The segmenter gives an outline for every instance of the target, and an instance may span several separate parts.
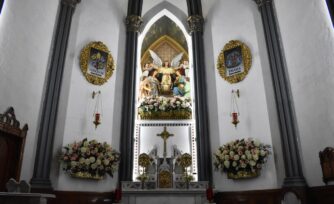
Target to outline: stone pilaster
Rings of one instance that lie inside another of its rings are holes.
[[[299,138],[297,122],[295,116],[294,104],[293,103],[289,78],[281,43],[276,16],[274,9],[273,0],[254,0],[258,7],[261,14],[268,53],[272,78],[274,87],[276,103],[278,115],[282,147],[285,165],[285,177],[283,187],[286,189],[301,189],[299,197],[303,198],[304,189],[308,186],[303,175],[300,153],[298,142]]]
[[[135,103],[136,71],[138,33],[142,22],[141,13],[143,0],[128,0],[128,13],[125,21],[127,28],[126,36],[125,65],[124,71],[122,108],[120,148],[121,154],[121,158],[119,172],[119,184],[121,184],[121,181],[132,181],[133,161],[133,147],[134,141],[133,136],[134,132],[135,112]]]
[[[212,159],[210,144],[210,137],[209,130],[207,97],[206,78],[204,58],[203,26],[204,20],[203,21],[201,1],[199,0],[187,0],[188,10],[188,22],[189,28],[192,38],[193,57],[194,83],[195,98],[196,122],[197,143],[198,155],[198,177],[200,181],[207,181],[212,182],[212,166],[211,157]]]
[[[58,15],[56,31],[54,37],[52,55],[50,66],[47,70],[49,71],[46,83],[46,88],[44,97],[41,117],[39,126],[38,137],[35,160],[33,176],[30,182],[34,191],[47,191],[52,190],[52,184],[50,180],[50,171],[52,159],[53,145],[58,108],[58,105],[61,87],[62,78],[67,47],[67,43],[70,31],[72,18],[76,6],[81,0],[61,0],[60,11]]]

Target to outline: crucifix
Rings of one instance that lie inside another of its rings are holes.
[[[171,136],[175,136],[174,135],[169,133],[166,129],[166,127],[165,126],[163,132],[162,132],[159,134],[156,135],[160,137],[164,140],[164,146],[163,155],[164,159],[166,158],[167,154],[166,147],[166,143],[167,139]]]

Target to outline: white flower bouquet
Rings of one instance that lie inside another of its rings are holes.
[[[247,172],[251,173],[256,174],[262,169],[262,165],[266,162],[268,157],[270,153],[270,145],[266,145],[258,141],[251,138],[247,138],[249,139],[244,139],[232,141],[220,147],[214,155],[214,165],[216,170],[221,170],[222,172],[226,172],[230,175],[236,175],[240,172]]]
[[[64,147],[61,157],[62,166],[64,171],[75,177],[101,179],[108,173],[112,178],[114,172],[118,167],[120,156],[119,152],[112,149],[110,145],[105,142],[104,143],[100,143],[95,140],[88,141],[86,138],[79,142],[75,142]]]
[[[159,96],[155,97],[153,96],[149,96],[141,99],[139,103],[138,112],[142,120],[143,119],[191,119],[192,107],[191,99],[188,97],[181,97],[177,96],[169,97]]]

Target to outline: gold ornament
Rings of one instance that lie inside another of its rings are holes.
[[[249,71],[251,67],[252,63],[252,56],[250,50],[247,45],[240,41],[236,40],[231,40],[225,45],[223,49],[220,53],[217,62],[217,68],[219,72],[219,73],[224,79],[230,83],[237,83],[241,81],[245,78]]]
[[[92,42],[85,46],[82,50],[80,56],[80,66],[83,73],[87,80],[88,81],[93,84],[97,85],[101,85],[105,83],[112,75],[115,68],[114,61],[112,56],[106,45],[99,41],[97,42]]]

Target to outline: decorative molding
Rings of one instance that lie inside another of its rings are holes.
[[[82,1],[80,0],[61,0],[61,3],[65,5],[70,6],[74,8],[75,8],[76,4],[80,3]]]
[[[261,7],[265,4],[268,3],[272,3],[273,0],[252,0],[259,6],[257,7]]]
[[[191,15],[193,16],[189,16],[187,20],[188,22],[190,33],[195,32],[203,32],[203,26],[204,20],[202,16],[198,15]]]
[[[126,21],[127,31],[135,32],[139,32],[140,28],[141,25],[143,21],[141,16],[135,15],[130,15],[126,17]]]
[[[194,124],[192,123],[143,123],[141,124],[137,124],[140,126],[145,126],[143,127],[149,126],[147,127],[156,126],[189,126]]]

